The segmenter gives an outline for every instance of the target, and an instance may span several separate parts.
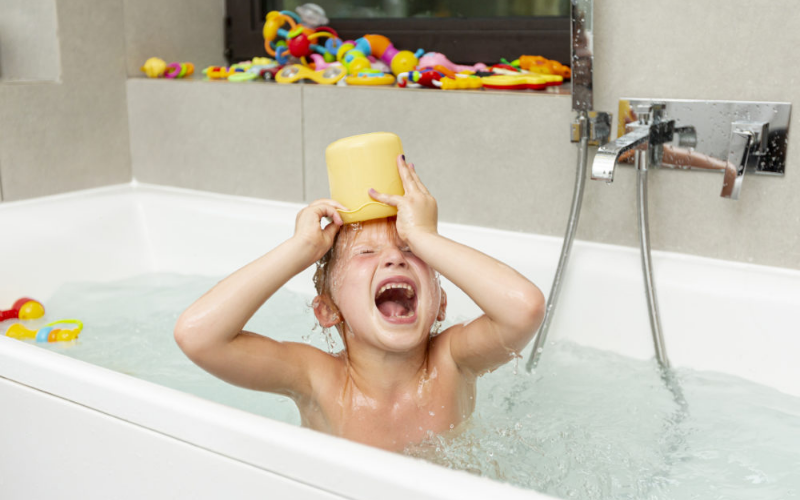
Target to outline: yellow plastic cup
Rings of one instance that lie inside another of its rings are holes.
[[[337,201],[349,209],[348,211],[339,210],[342,220],[346,224],[393,216],[397,214],[397,208],[377,201],[369,196],[368,192],[371,187],[384,194],[405,195],[397,165],[397,157],[403,153],[402,143],[396,134],[385,132],[377,132],[344,138],[330,144],[326,149],[326,159],[331,199]]]

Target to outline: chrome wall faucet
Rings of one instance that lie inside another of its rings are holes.
[[[600,148],[592,164],[592,179],[612,182],[615,168],[630,150],[647,152],[646,160],[649,166],[690,170],[718,171],[724,173],[721,197],[738,199],[745,173],[784,175],[791,103],[763,102],[632,99],[621,99],[619,103],[620,123],[618,128],[624,135]]]

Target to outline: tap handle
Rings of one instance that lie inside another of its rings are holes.
[[[724,175],[721,197],[738,200],[744,175],[751,157],[757,157],[766,153],[767,149],[768,123],[764,122],[734,121],[731,126],[727,163]]]

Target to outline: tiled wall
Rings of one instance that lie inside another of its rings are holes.
[[[55,81],[59,79],[60,67],[57,31],[56,0],[2,0],[0,4],[0,79],[7,81]]]
[[[125,44],[122,36],[123,24],[122,1],[98,0],[69,1],[59,0],[56,5],[60,60],[60,80],[49,82],[0,82],[0,177],[3,199],[9,201],[116,183],[125,182],[131,175],[125,87]],[[52,11],[43,10],[42,15],[51,15]]]
[[[133,176],[142,181],[290,201],[307,201],[327,194],[323,152],[328,142],[344,136],[376,130],[396,131],[402,138],[408,157],[417,164],[422,177],[439,199],[442,220],[558,235],[564,233],[575,175],[576,147],[568,142],[568,127],[573,117],[568,96],[468,92],[460,93],[382,89],[154,81],[131,79],[127,84]],[[608,0],[595,2],[595,109],[616,112],[620,97],[639,97],[785,101],[800,104],[800,68],[789,60],[800,33],[785,27],[800,25],[800,14],[792,0],[757,2],[739,0],[675,1],[671,2]],[[716,174],[665,170],[652,172],[650,182],[651,237],[654,248],[800,269],[800,201],[794,195],[800,183],[800,142],[792,131],[785,178],[746,177],[739,202],[718,198],[722,178]],[[623,166],[611,186],[588,181],[578,235],[579,239],[637,246],[634,170]],[[128,74],[135,75],[143,58],[153,55],[183,60],[182,51],[168,52],[181,41],[155,40],[162,32],[157,23],[176,24],[177,12],[188,15],[180,40],[198,40],[195,27],[204,26],[216,34],[214,11],[222,0],[205,0],[192,25],[184,0],[144,27],[159,2],[124,0]],[[0,169],[3,185],[21,174],[9,166],[0,141]],[[194,62],[200,66],[217,63],[208,47]],[[91,179],[108,175],[97,168]],[[159,42],[144,49],[146,39]]]

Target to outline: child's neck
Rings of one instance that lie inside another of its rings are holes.
[[[374,348],[358,345],[348,345],[348,375],[360,392],[374,399],[392,399],[401,394],[416,390],[422,377],[427,377],[428,353],[428,342],[411,351],[400,353],[389,352]]]

